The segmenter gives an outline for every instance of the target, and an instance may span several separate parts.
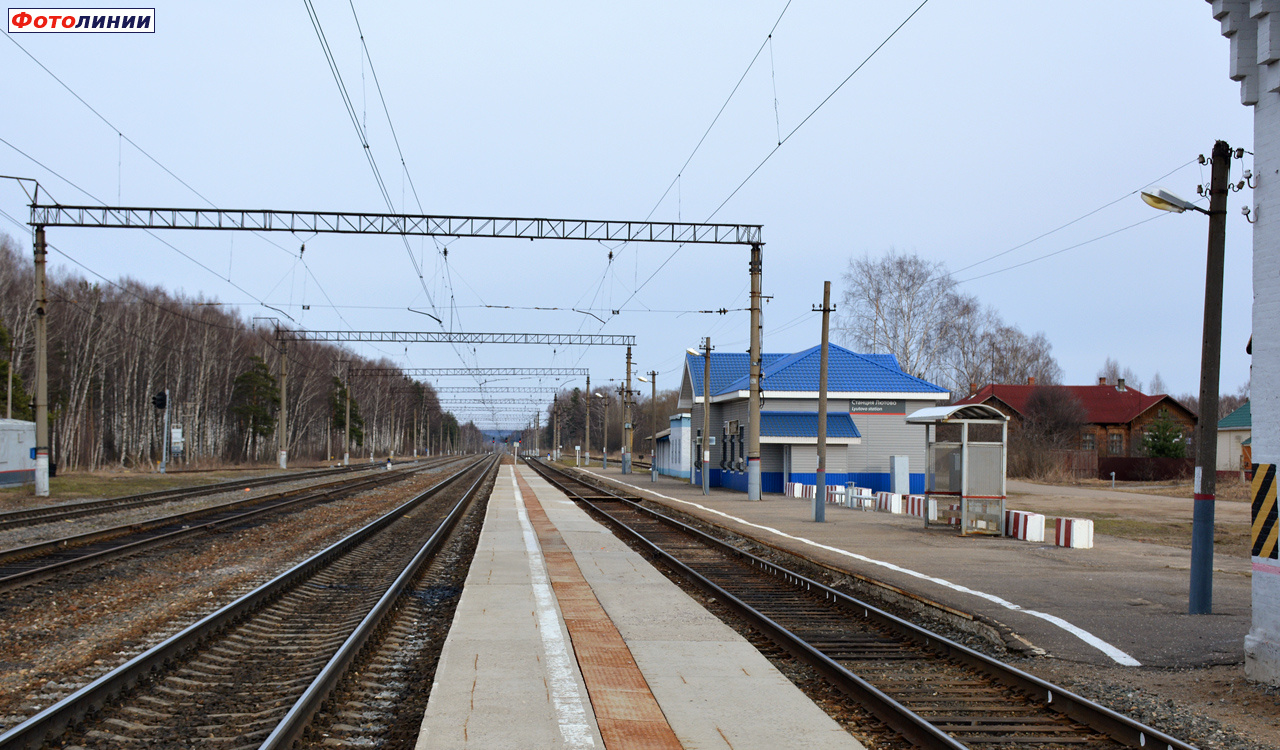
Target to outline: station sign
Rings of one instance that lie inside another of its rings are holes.
[[[889,399],[850,399],[849,414],[906,415],[906,401]]]

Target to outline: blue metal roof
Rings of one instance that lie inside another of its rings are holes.
[[[782,437],[817,438],[818,416],[817,412],[797,412],[761,411],[761,437]],[[860,433],[848,413],[827,413],[827,436],[831,438],[861,438]]]
[[[834,344],[828,344],[828,392],[946,393],[946,389],[910,375],[901,370],[892,355],[869,355],[856,353]],[[761,391],[818,392],[821,349],[819,345],[804,351],[778,358],[771,362],[766,359],[762,374]],[[748,375],[744,375],[716,390],[717,381],[713,370],[713,395],[748,389]]]
[[[745,352],[713,352],[711,354],[711,391],[713,395],[719,393],[729,384],[749,375],[749,354]],[[703,392],[703,376],[705,367],[703,357],[686,353],[686,365],[690,373],[694,396],[699,399]],[[766,366],[789,355],[764,353],[761,361]]]

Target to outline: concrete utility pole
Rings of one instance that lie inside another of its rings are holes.
[[[1212,610],[1212,581],[1216,479],[1217,417],[1219,392],[1226,215],[1232,150],[1225,141],[1216,141],[1212,153],[1209,217],[1200,392],[1200,413],[1197,426],[1196,455],[1189,608],[1189,614],[1210,614]]]
[[[559,409],[558,394],[553,399],[552,419],[553,423],[552,438],[553,436],[553,457],[557,462],[560,458],[560,443],[559,420]]]
[[[12,400],[13,382],[14,360],[15,347],[11,336],[9,347],[8,370],[8,379],[6,409],[6,419],[12,419]]]
[[[711,375],[710,354],[713,349],[709,335],[704,341],[703,352],[704,366],[703,405],[703,425],[701,446],[702,450],[702,464],[701,477],[702,491],[704,495],[709,495],[710,452],[710,381]]]
[[[658,423],[656,396],[656,382],[657,370],[647,372],[651,385],[651,400],[650,404],[651,418],[651,452],[650,456],[651,472],[651,482],[656,483],[657,479],[656,452],[656,435]]]
[[[165,474],[167,469],[167,464],[169,460],[170,448],[170,407],[171,401],[168,387],[164,389],[165,405],[163,419],[162,452],[162,458],[159,473]]]
[[[633,428],[632,423],[631,388],[632,368],[632,351],[629,345],[626,352],[626,373],[625,392],[623,396],[624,412],[622,457],[621,474],[631,474]]]
[[[279,468],[283,470],[287,468],[287,344],[283,338],[279,339],[280,369],[279,448],[278,458]]]
[[[759,501],[761,497],[760,434],[762,344],[761,339],[761,301],[762,243],[751,244],[750,277],[751,294],[750,299],[750,364],[747,463],[748,467],[748,501]]]
[[[50,434],[48,418],[47,325],[46,252],[45,233],[43,225],[35,228],[34,263],[35,302],[36,392],[35,406],[36,440],[35,495],[46,498],[50,493],[49,484]]]
[[[351,416],[351,401],[350,386],[351,364],[348,360],[344,387],[345,397],[344,446],[343,466],[349,466],[351,440],[350,436]]]
[[[591,390],[589,374],[586,378],[585,410],[586,414],[585,423],[585,467],[590,468],[590,429],[594,395]]]
[[[828,369],[829,313],[835,309],[830,304],[831,281],[825,281],[822,307],[814,309],[822,312],[817,434],[817,462],[816,485],[813,512],[815,522],[825,522],[827,445],[827,393]]]

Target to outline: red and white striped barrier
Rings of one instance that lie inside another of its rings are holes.
[[[900,514],[903,512],[902,501],[902,495],[896,493],[886,492],[881,492],[877,494],[877,500],[876,509],[879,511]]]
[[[1059,546],[1083,549],[1093,548],[1093,521],[1088,519],[1070,518],[1056,518],[1055,544]]]
[[[926,513],[926,504],[924,495],[907,495],[904,499],[904,512],[905,514],[921,518],[925,517]]]
[[[826,489],[826,502],[830,504],[839,504],[844,505],[845,495],[845,490],[843,487],[835,486],[828,486]]]
[[[1046,519],[1044,515],[1025,511],[1006,510],[1005,517],[1006,536],[1026,541],[1035,542],[1044,542],[1045,524]]]
[[[957,514],[949,517],[947,523],[958,526],[962,522],[958,514],[961,509],[960,504],[951,504],[941,505],[937,497],[927,498],[926,505],[927,522],[934,523],[941,523],[941,510],[944,509]]]
[[[784,494],[791,497],[812,499],[816,493],[816,485],[808,485],[796,482],[786,482],[784,488]]]

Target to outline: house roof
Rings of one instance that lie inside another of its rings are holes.
[[[1124,424],[1131,421],[1151,407],[1167,399],[1172,400],[1166,394],[1146,395],[1133,388],[1127,388],[1122,391],[1112,385],[1090,385],[1086,386],[1048,386],[1066,390],[1080,402],[1086,413],[1085,422],[1091,424]],[[1034,390],[1047,386],[988,384],[974,394],[955,403],[960,405],[984,403],[993,398],[998,399],[1020,415],[1024,414],[1029,397]]]
[[[1218,426],[1218,430],[1230,430],[1251,429],[1251,413],[1250,402],[1246,401],[1244,404],[1219,421]]]
[[[947,393],[945,389],[903,372],[892,355],[880,354],[859,354],[833,344],[828,344],[828,392],[902,393],[921,393],[943,395]],[[764,366],[762,370],[762,391],[818,392],[821,349],[818,345],[790,355],[764,355]],[[717,383],[715,353],[712,354],[712,394],[717,395],[747,390],[750,378],[744,354],[743,368],[735,379]],[[701,364],[701,357],[688,356],[692,373],[695,364]],[[696,388],[701,388],[701,377],[695,383]]]
[[[818,416],[817,412],[797,412],[761,411],[761,437],[784,437],[817,438]],[[861,438],[860,433],[847,412],[827,413],[827,437],[832,438]]]

